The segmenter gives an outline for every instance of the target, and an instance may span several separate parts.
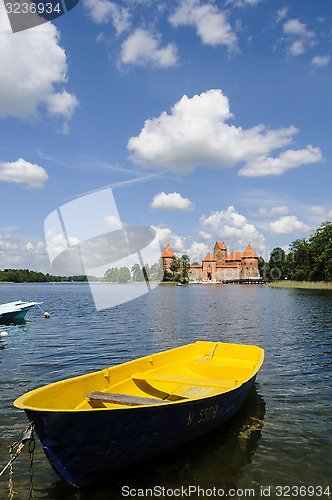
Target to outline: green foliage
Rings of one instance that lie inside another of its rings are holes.
[[[168,270],[164,260],[163,264],[164,270],[164,274],[163,281],[165,282],[172,281],[187,282],[189,279],[190,260],[188,255],[183,255],[179,258],[173,256]]]
[[[181,281],[183,282],[187,282],[189,281],[189,277],[190,261],[189,256],[185,254],[186,255],[182,255],[179,261],[180,267],[180,271]]]
[[[121,267],[118,272],[118,282],[121,283],[126,283],[131,279],[131,275],[129,269],[126,267]]]
[[[180,268],[179,259],[173,255],[172,260],[169,266],[171,273],[172,271],[173,277],[174,278],[175,278],[175,274],[179,271]]]
[[[104,275],[104,281],[114,282],[118,282],[118,275],[119,271],[117,267],[115,268],[111,268],[106,271]]]
[[[140,266],[137,263],[133,265],[131,269],[132,277],[133,281],[136,282],[143,282],[144,280],[144,275]]]
[[[14,282],[18,283],[29,282],[74,282],[72,281],[78,282],[87,281],[87,276],[83,275],[75,276],[56,276],[48,274],[44,274],[41,272],[37,272],[32,270],[24,269],[4,269],[2,272],[0,269],[0,282]]]
[[[277,247],[271,252],[269,263],[264,266],[264,274],[260,270],[261,276],[274,279],[284,279],[286,278],[297,281],[311,281],[315,282],[320,281],[332,281],[332,222],[327,222],[321,223],[321,226],[311,235],[309,239],[298,239],[291,243],[289,249],[287,256],[282,248]]]
[[[269,263],[268,268],[269,274],[269,278],[274,279],[284,279],[288,277],[288,270],[287,257],[285,252],[281,247],[277,247],[273,249],[270,255]]]

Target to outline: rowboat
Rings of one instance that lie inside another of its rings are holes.
[[[15,301],[10,303],[0,304],[0,323],[21,322],[23,321],[27,312],[33,307],[40,303],[32,302]]]
[[[33,423],[48,460],[56,472],[73,486],[82,487],[98,479],[110,471],[119,469],[170,450],[208,432],[228,419],[239,410],[253,386],[257,373],[263,362],[264,350],[256,346],[199,341],[191,344],[134,360],[96,372],[54,383],[31,391],[18,398],[14,403],[17,408],[24,409],[29,420]]]

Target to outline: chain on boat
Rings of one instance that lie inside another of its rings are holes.
[[[18,457],[22,451],[26,443],[28,443],[28,450],[30,459],[29,474],[29,500],[33,499],[32,498],[33,486],[33,462],[35,446],[34,429],[34,424],[30,423],[23,433],[21,440],[15,442],[10,446],[9,451],[10,460],[8,462],[2,469],[0,472],[1,477],[7,469],[9,475],[8,486],[8,496],[9,500],[13,499],[15,493],[13,485],[13,463]]]

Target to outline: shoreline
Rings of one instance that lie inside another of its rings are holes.
[[[276,281],[272,283],[266,283],[267,286],[269,286],[281,288],[289,288],[319,290],[332,290],[332,282],[310,282],[302,281],[304,282],[296,281],[286,280],[282,280],[280,281]]]

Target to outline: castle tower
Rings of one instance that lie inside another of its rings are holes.
[[[203,263],[203,279],[206,280],[212,280],[216,279],[216,259],[212,256],[210,252],[209,252],[203,260],[202,265]]]
[[[161,257],[164,263],[165,269],[167,271],[171,270],[170,269],[169,267],[173,257],[176,257],[174,253],[169,244],[168,243],[161,255]]]
[[[258,264],[258,257],[257,255],[252,248],[250,244],[249,244],[245,251],[242,255],[241,264],[242,265],[243,277],[259,278],[260,277],[259,273]]]
[[[218,266],[225,265],[225,261],[227,256],[227,248],[224,242],[216,242],[214,248],[214,257],[216,260],[216,265]]]

